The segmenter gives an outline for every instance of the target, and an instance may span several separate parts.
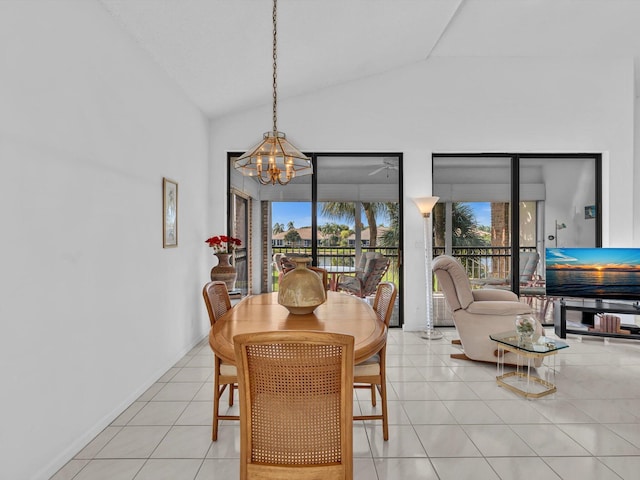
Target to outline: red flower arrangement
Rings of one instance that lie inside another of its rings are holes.
[[[209,237],[205,242],[214,250],[214,254],[217,253],[229,253],[233,252],[233,250],[241,245],[241,240],[236,238],[224,235]]]

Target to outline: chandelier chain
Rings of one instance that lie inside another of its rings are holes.
[[[277,132],[277,0],[273,0],[273,12],[272,16],[273,22],[273,132]]]

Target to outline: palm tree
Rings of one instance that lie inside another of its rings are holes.
[[[272,231],[272,233],[275,235],[284,232],[284,225],[276,222],[273,226]]]
[[[465,203],[457,202],[453,202],[451,218],[452,226],[452,246],[482,246],[487,245],[486,240],[479,230],[476,218],[471,206]],[[435,245],[439,247],[443,247],[445,243],[445,204],[436,204],[434,211],[434,226],[436,241]]]
[[[399,203],[386,202],[385,206],[387,218],[389,221],[389,228],[382,234],[380,238],[382,246],[391,247],[397,247],[399,244]]]
[[[327,224],[318,227],[319,231],[324,235],[324,242],[326,246],[335,246],[339,245],[341,234],[344,230],[349,230],[348,226],[340,224],[332,223],[325,223]]]
[[[322,215],[335,220],[352,221],[361,231],[363,227],[361,220],[356,218],[355,209],[355,203],[351,202],[327,202],[322,203],[321,212]],[[386,204],[377,202],[362,202],[362,208],[367,219],[370,236],[370,247],[375,247],[377,238],[377,226],[376,215],[380,213],[384,213],[386,208]]]
[[[289,221],[287,225],[287,230],[289,231],[295,229],[294,223],[293,221]]]
[[[453,235],[452,242],[453,246],[477,246],[486,245],[486,242],[482,235],[479,234],[478,227],[474,212],[468,204],[462,203],[454,202],[452,206],[452,217]]]

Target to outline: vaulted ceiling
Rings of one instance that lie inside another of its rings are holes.
[[[633,59],[636,73],[640,64],[640,0],[279,0],[278,6],[278,98],[296,96],[437,57],[623,57]],[[120,24],[208,117],[213,118],[271,103],[272,2],[268,0],[99,0]],[[636,74],[636,92],[640,85]]]

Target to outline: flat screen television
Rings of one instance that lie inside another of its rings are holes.
[[[554,297],[568,297],[593,298],[607,300],[640,300],[640,248],[546,248],[546,295]]]

